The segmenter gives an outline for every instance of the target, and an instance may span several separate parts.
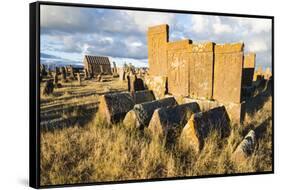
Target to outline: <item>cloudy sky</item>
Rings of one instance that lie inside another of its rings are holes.
[[[170,27],[170,41],[180,40],[187,38],[193,40],[194,43],[208,41],[219,43],[245,42],[245,52],[256,52],[257,56],[257,66],[267,67],[271,67],[271,20],[267,19],[213,16],[189,14],[179,14],[154,12],[132,11],[90,8],[66,7],[59,6],[41,5],[41,63],[60,64],[82,64],[84,54],[109,56],[111,60],[116,62],[119,67],[125,62],[130,62],[137,66],[147,66],[147,44],[146,33],[149,26],[168,23]]]

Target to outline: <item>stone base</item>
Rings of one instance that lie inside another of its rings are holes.
[[[163,98],[165,95],[167,91],[167,77],[163,76],[146,76],[145,79],[145,84],[149,90],[152,90],[157,100]]]
[[[244,120],[245,116],[246,106],[245,102],[241,102],[243,103],[226,103],[222,104],[224,105],[229,116],[231,121],[234,123],[242,123]]]
[[[188,98],[184,98],[184,102],[187,103],[192,102],[196,102],[199,104],[201,111],[206,111],[214,108],[220,106],[224,105],[229,116],[231,121],[235,123],[239,123],[243,122],[245,115],[245,102],[239,103],[221,103],[217,101],[210,100],[196,99]]]
[[[198,103],[201,111],[206,111],[219,106],[222,105],[219,102],[210,100],[202,99],[196,99],[188,98],[184,98],[184,100],[182,100],[186,103],[189,103],[194,102]]]

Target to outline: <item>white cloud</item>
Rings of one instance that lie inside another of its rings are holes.
[[[205,31],[209,23],[209,22],[208,18],[207,20],[205,16],[201,15],[193,15],[191,16],[192,26],[192,30],[195,32],[201,33]]]
[[[148,27],[151,26],[163,24],[171,24],[175,16],[172,14],[167,13],[151,12],[132,11],[126,11],[127,15],[133,20],[136,26],[140,31],[141,32],[146,32]]]
[[[220,18],[219,17],[215,17],[214,19],[213,28],[215,34],[228,33],[234,32],[233,31],[230,25],[226,24],[224,24],[222,23]]]
[[[265,40],[266,39],[260,38],[256,39],[251,40],[248,44],[245,44],[248,46],[248,50],[252,52],[258,52],[267,51],[268,47],[267,48],[267,44]]]
[[[249,32],[253,33],[270,32],[272,28],[271,25],[271,21],[270,19],[266,19],[248,18],[232,18],[237,21],[236,23],[242,27],[243,27],[250,31]]]

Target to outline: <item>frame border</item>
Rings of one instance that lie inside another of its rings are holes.
[[[141,7],[128,7],[124,6],[102,5],[75,3],[54,2],[42,1],[38,1],[29,4],[29,36],[30,62],[29,69],[30,73],[29,90],[29,144],[29,183],[30,187],[37,188],[73,187],[80,186],[122,184],[126,183],[149,182],[166,181],[175,180],[194,179],[209,178],[222,177],[245,176],[250,175],[273,174],[275,170],[274,163],[274,126],[274,74],[275,76],[274,67],[274,16],[264,15],[254,15],[246,14],[226,13],[210,12],[200,11],[178,10]],[[106,181],[83,183],[63,184],[47,185],[41,186],[40,183],[40,77],[39,73],[40,65],[40,5],[42,5],[72,7],[89,8],[99,8],[117,10],[125,10],[153,12],[178,13],[185,14],[196,14],[214,16],[239,17],[250,18],[270,19],[272,24],[271,39],[272,47],[271,45],[272,55],[272,86],[273,84],[272,93],[272,170],[270,171],[251,172],[228,174],[217,174],[205,175],[159,178],[127,180],[113,181]]]

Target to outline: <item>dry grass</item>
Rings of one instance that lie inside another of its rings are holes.
[[[171,147],[167,147],[164,142],[157,139],[150,138],[148,133],[125,128],[120,124],[112,126],[108,126],[100,120],[98,116],[90,120],[84,127],[76,126],[48,131],[42,131],[41,136],[41,185],[83,183],[90,182],[128,180],[139,179],[160,178],[217,174],[225,174],[247,172],[268,171],[272,170],[272,138],[271,98],[265,104],[261,110],[248,117],[244,125],[232,125],[231,135],[225,139],[219,140],[217,133],[212,133],[206,141],[204,148],[200,154],[196,155],[193,150],[182,151],[177,143]],[[232,153],[249,129],[258,128],[260,133],[256,148],[253,154],[249,159],[242,163],[234,163],[230,158]],[[47,106],[48,101],[45,99],[47,103],[41,106]],[[63,101],[58,99],[57,101],[52,103]]]

